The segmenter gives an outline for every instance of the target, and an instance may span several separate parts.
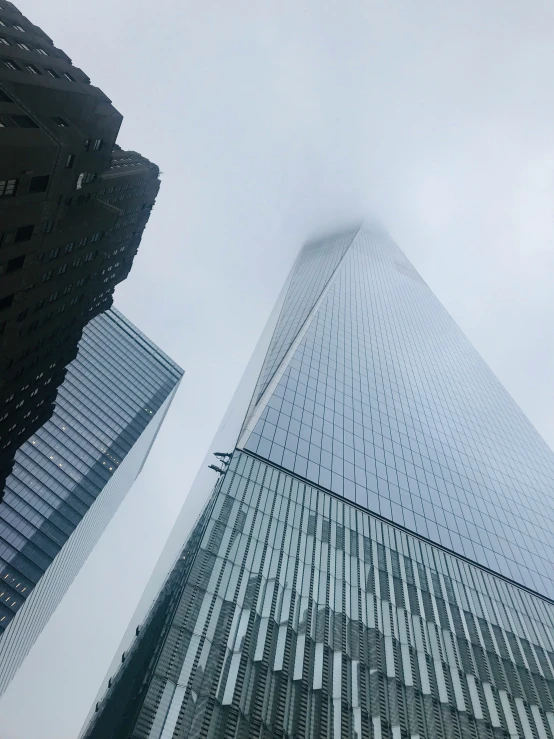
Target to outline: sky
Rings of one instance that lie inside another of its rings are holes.
[[[187,372],[143,473],[45,631],[1,704],[0,739],[74,739],[190,488],[299,248],[305,240],[362,220],[378,222],[395,239],[550,445],[554,445],[554,289],[554,86],[554,6],[538,0],[497,0],[448,3],[437,0],[288,0],[251,1],[129,0],[18,0],[18,5],[31,21],[43,28],[113,101],[125,117],[118,142],[154,160],[162,170],[162,188],[129,278],[117,288],[115,304]],[[26,708],[31,698],[36,710],[32,717]]]

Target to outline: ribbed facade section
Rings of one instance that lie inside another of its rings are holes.
[[[397,737],[452,739],[554,737],[554,605],[519,587],[387,523],[285,471],[240,451],[236,453],[220,488],[215,492],[208,518],[200,522],[202,532],[189,570],[174,587],[179,593],[140,708],[125,733],[104,733],[102,737],[131,737],[135,739],[230,739],[263,738],[390,739]],[[100,737],[92,730],[87,737]]]

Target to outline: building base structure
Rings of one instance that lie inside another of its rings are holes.
[[[237,449],[132,650],[125,656],[128,666],[118,675],[87,734],[87,739],[284,738],[373,739],[427,738],[452,739],[554,737],[554,604],[253,455]],[[154,636],[158,649],[144,650]]]

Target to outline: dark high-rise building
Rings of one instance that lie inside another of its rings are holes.
[[[112,309],[92,320],[84,330],[77,357],[68,367],[51,418],[26,441],[16,453],[14,468],[7,480],[4,499],[0,505],[0,695],[5,689],[140,471],[180,382],[183,371],[117,311]]]
[[[58,386],[63,381],[66,365],[75,357],[82,330],[89,320],[111,306],[114,286],[127,276],[159,188],[159,168],[135,152],[123,151],[115,144],[122,118],[103,92],[90,84],[90,80],[42,30],[31,23],[9,2],[0,2],[0,488],[11,467],[15,450],[51,415]]]
[[[397,246],[387,236],[364,228],[304,247],[292,271],[259,378],[236,447],[219,456],[220,477],[169,578],[86,731],[87,739],[281,738],[342,739],[553,739],[554,729],[554,456]]]

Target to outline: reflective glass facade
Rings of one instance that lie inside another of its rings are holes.
[[[18,450],[12,474],[8,477],[3,500],[0,504],[0,691],[4,689],[31,645],[141,468],[182,374],[181,370],[117,311],[112,309],[91,321],[84,331],[77,358],[69,365],[65,379],[59,391],[53,417]],[[34,597],[38,586],[41,597]]]
[[[384,235],[365,229],[305,247],[295,265],[283,306],[238,444],[175,568],[126,660],[131,667],[120,669],[85,736],[89,739],[239,739],[250,737],[361,739],[516,737],[554,739],[554,597],[552,548],[554,456],[395,244]],[[160,618],[162,597],[168,605]]]
[[[385,237],[363,229],[356,235],[320,306],[311,319],[293,356],[283,369],[277,385],[258,405],[257,421],[251,435],[243,435],[244,447],[374,512],[549,597],[554,597],[554,455],[396,245]]]

